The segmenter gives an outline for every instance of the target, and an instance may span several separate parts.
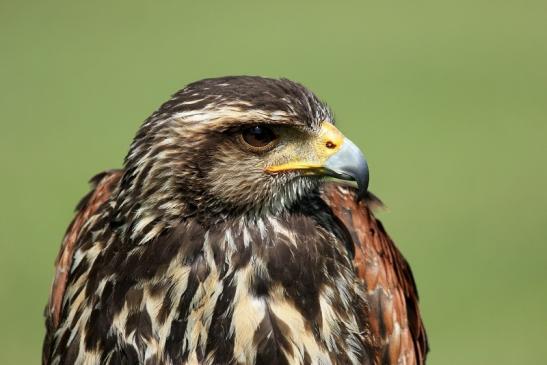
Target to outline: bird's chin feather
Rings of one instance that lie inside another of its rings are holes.
[[[319,185],[320,181],[316,178],[304,176],[296,176],[282,184],[276,193],[272,195],[271,200],[267,202],[268,205],[266,210],[272,213],[278,213],[284,210],[290,209],[295,204],[297,204],[315,191]]]
[[[263,186],[247,192],[247,196],[244,200],[229,202],[224,201],[219,204],[225,207],[231,206],[230,212],[236,215],[244,215],[250,218],[259,218],[268,215],[278,215],[304,200],[308,196],[316,191],[320,180],[295,174],[294,176],[272,177],[270,182],[263,182]]]

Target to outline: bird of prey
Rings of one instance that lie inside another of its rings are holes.
[[[408,264],[371,210],[381,202],[368,191],[368,166],[361,150],[337,129],[330,109],[305,87],[289,80],[247,76],[202,79],[177,92],[144,122],[131,145],[122,169],[106,171],[92,178],[92,191],[82,199],[64,238],[56,264],[56,273],[46,311],[46,335],[43,348],[43,364],[423,364],[429,347],[420,314],[416,287]]]

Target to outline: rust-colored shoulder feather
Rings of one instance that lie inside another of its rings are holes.
[[[420,314],[417,289],[408,263],[384,229],[380,221],[375,218],[370,209],[382,203],[370,193],[368,199],[357,202],[353,189],[329,183],[323,190],[324,199],[351,235],[355,251],[354,264],[366,287],[369,306],[369,320],[378,350],[375,364],[381,365],[404,364],[424,364],[428,348],[427,335]]]
[[[63,239],[61,247],[55,263],[55,277],[52,286],[48,303],[46,309],[46,328],[47,332],[46,339],[51,337],[53,333],[59,324],[60,315],[67,282],[77,244],[82,228],[91,216],[97,211],[100,206],[106,202],[117,185],[122,175],[122,170],[109,170],[96,175],[90,181],[92,186],[92,190],[82,198],[76,208],[76,214],[68,228]],[[49,347],[44,345],[44,350]]]

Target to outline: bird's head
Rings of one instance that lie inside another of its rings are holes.
[[[141,209],[155,209],[169,215],[201,213],[223,215],[232,213],[276,211],[288,207],[315,190],[326,176],[356,182],[362,195],[366,191],[368,183],[368,167],[362,152],[335,127],[333,117],[328,107],[304,86],[288,80],[242,76],[201,80],[189,85],[177,93],[144,123],[134,141],[125,162],[125,173],[121,188],[121,196],[128,198]]]

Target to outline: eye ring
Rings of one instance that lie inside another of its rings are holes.
[[[238,136],[241,143],[246,147],[254,151],[259,152],[263,152],[272,149],[278,139],[278,137],[270,127],[261,125],[253,125],[253,126],[245,128],[240,132]]]

